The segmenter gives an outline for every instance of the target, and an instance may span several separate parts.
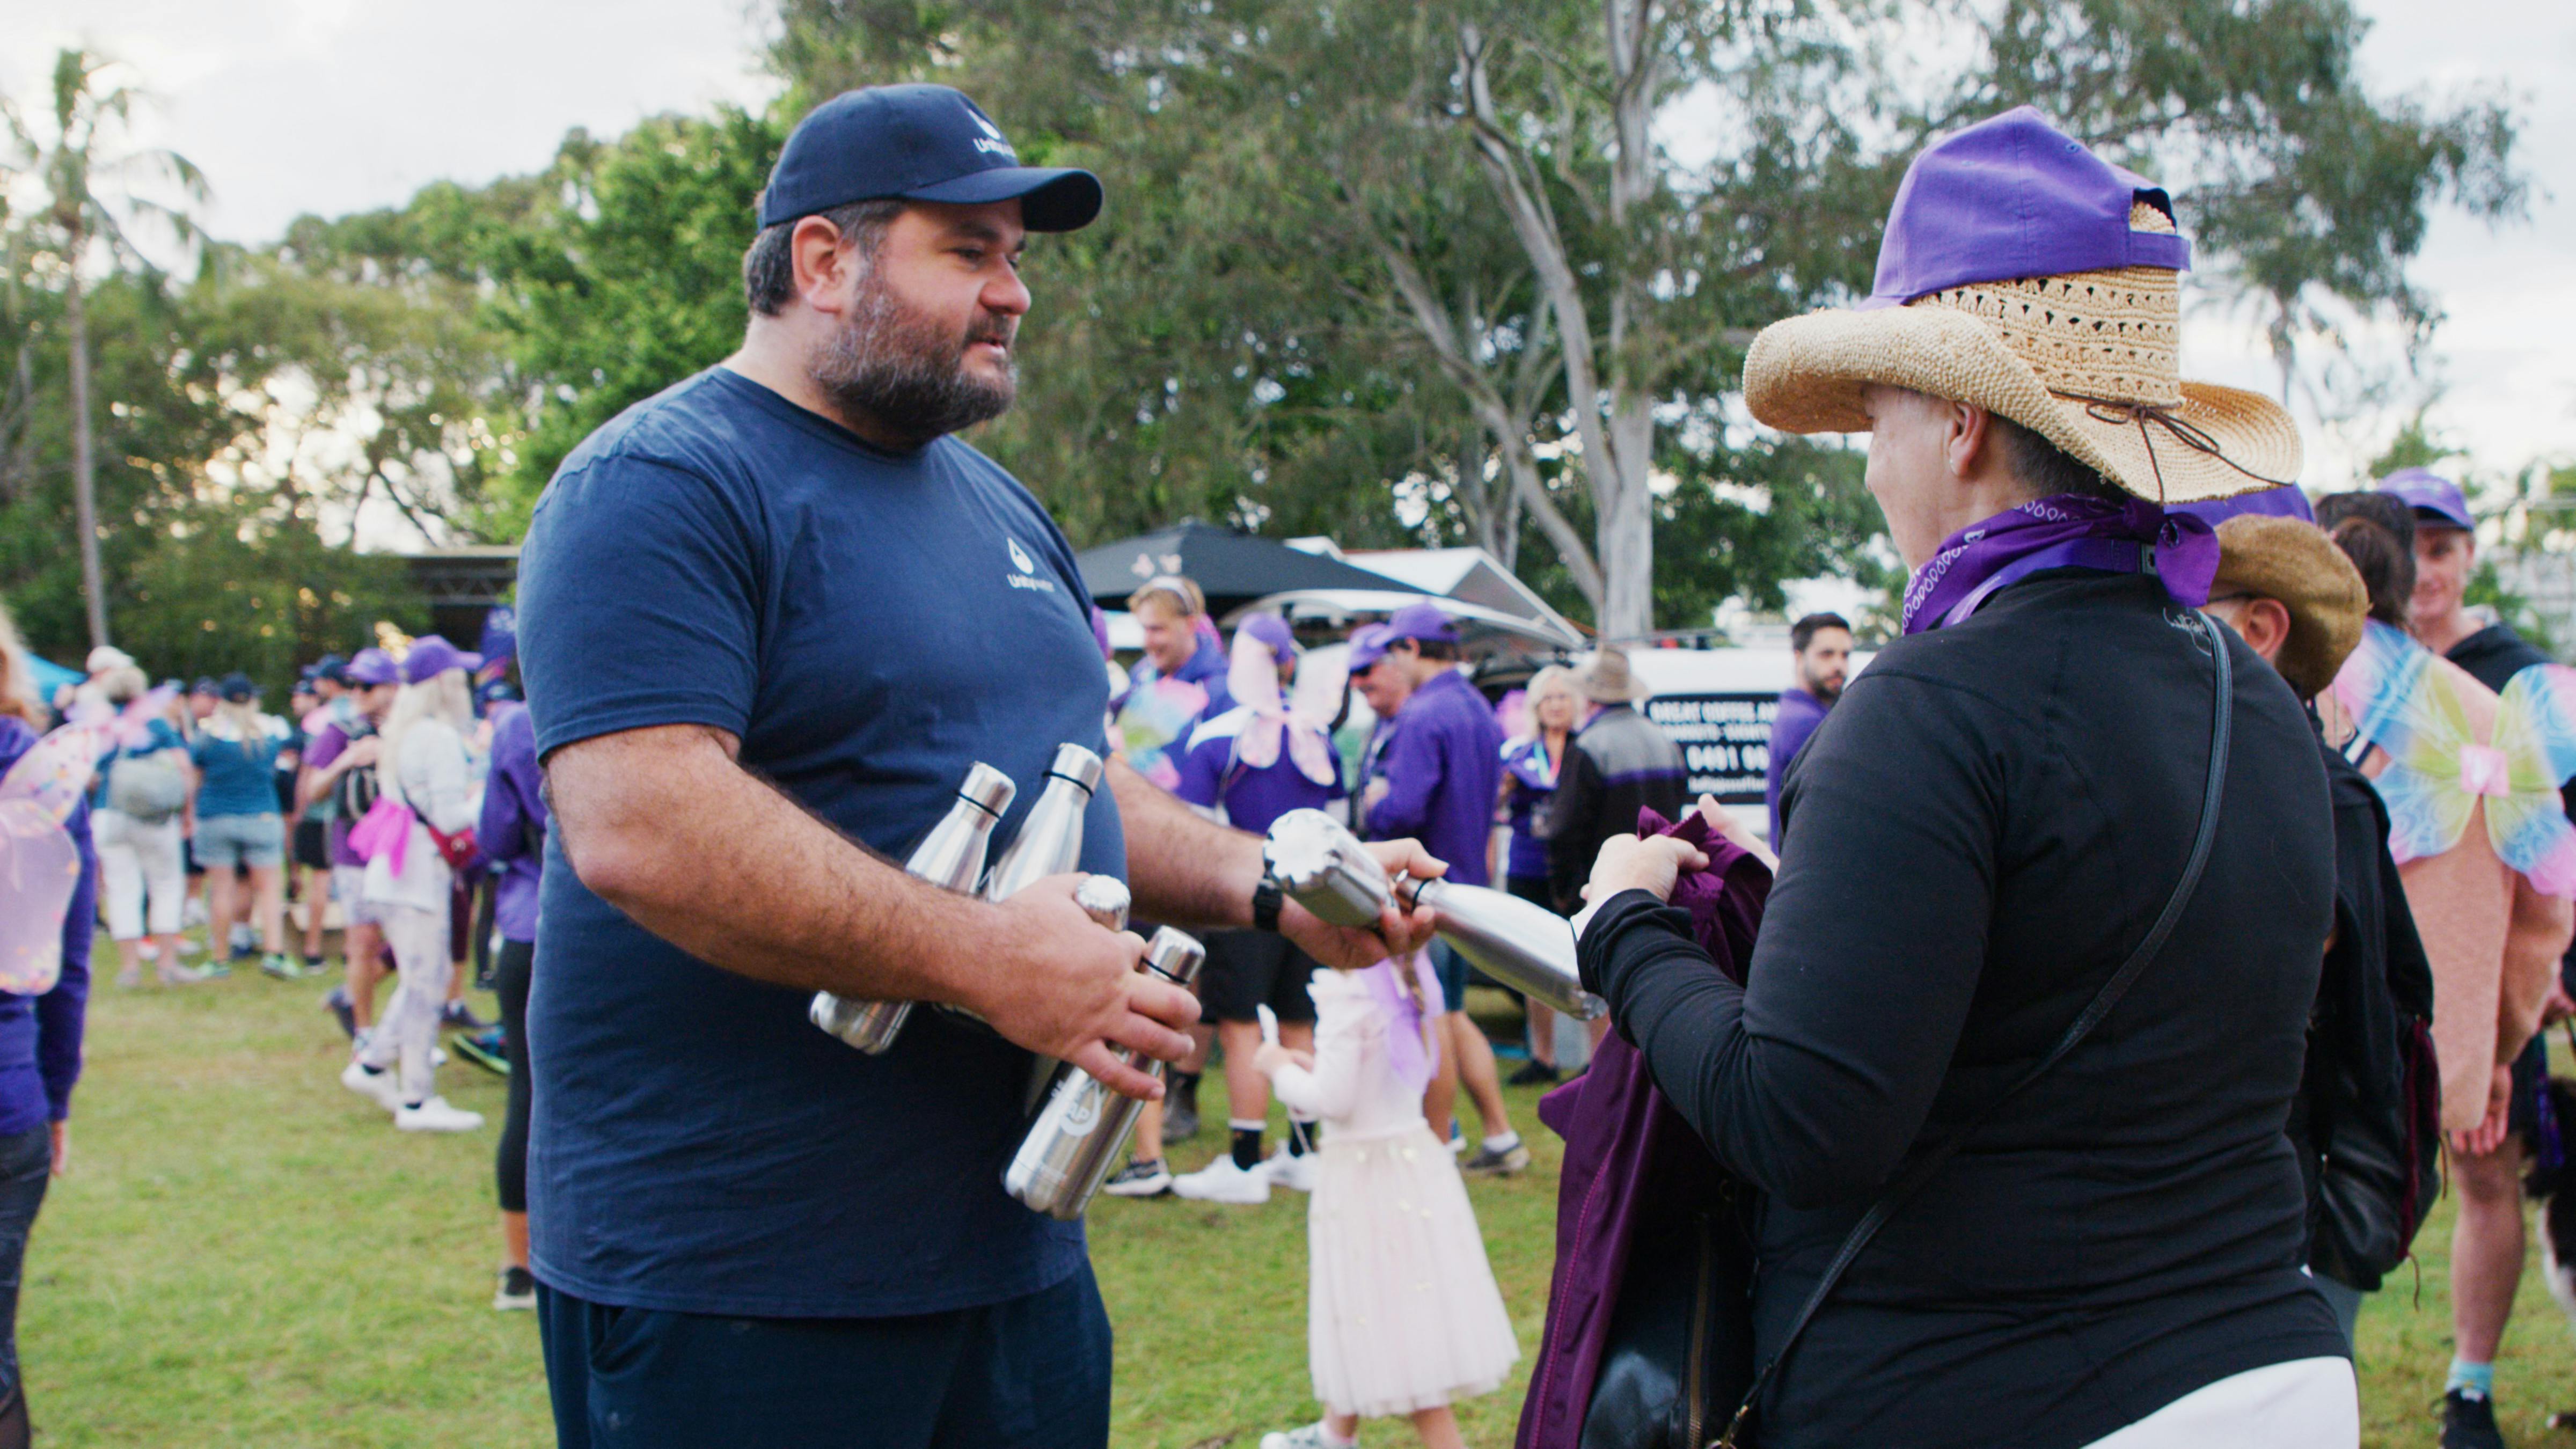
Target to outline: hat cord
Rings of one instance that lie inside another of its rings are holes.
[[[2123,401],[2052,390],[2050,395],[2085,405],[2086,414],[2097,421],[2118,426],[2133,423],[2139,428],[2158,484],[2160,505],[2165,501],[2165,483],[2148,424],[2158,424],[2183,445],[2215,459],[2248,478],[2272,486],[2286,486],[2289,480],[2274,479],[2254,472],[2228,458],[2214,437],[2160,405]]]

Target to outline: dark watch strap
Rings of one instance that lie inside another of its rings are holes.
[[[1255,886],[1252,897],[1252,922],[1255,929],[1276,934],[1279,930],[1279,921],[1284,899],[1281,887],[1275,879],[1265,874]]]

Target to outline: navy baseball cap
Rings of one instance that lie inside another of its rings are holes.
[[[2461,490],[2456,483],[2428,469],[2417,467],[2402,470],[2378,481],[2377,491],[2393,495],[2408,504],[2422,523],[2473,530],[2475,525]]]
[[[1025,167],[997,125],[970,99],[950,86],[905,84],[848,91],[814,108],[789,136],[760,198],[759,223],[765,228],[862,200],[895,199],[974,204],[1020,198],[1024,225],[1031,232],[1067,232],[1088,225],[1101,210],[1103,191],[1098,177],[1079,169]]]

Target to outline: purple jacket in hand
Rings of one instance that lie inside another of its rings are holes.
[[[1578,1444],[1608,1340],[1638,1223],[1648,1202],[1688,1197],[1712,1200],[1722,1171],[1690,1127],[1652,1083],[1643,1056],[1616,1030],[1604,1038],[1587,1072],[1543,1098],[1539,1116],[1567,1142],[1560,1173],[1554,1274],[1546,1323],[1519,1424],[1515,1449],[1552,1449]],[[1648,809],[1640,812],[1639,835],[1672,834],[1708,853],[1710,865],[1680,877],[1669,903],[1690,913],[1694,935],[1720,969],[1742,982],[1772,878],[1760,860],[1712,832],[1695,811],[1675,826]]]

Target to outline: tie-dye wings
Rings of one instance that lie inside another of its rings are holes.
[[[1207,703],[1206,691],[1196,684],[1174,679],[1157,679],[1131,692],[1118,717],[1118,742],[1130,765],[1163,789],[1176,787],[1179,777],[1176,763],[1169,757],[1169,747],[1186,734]]]
[[[119,714],[103,705],[84,706],[69,723],[33,744],[0,779],[0,992],[33,995],[50,990],[59,976],[61,935],[81,869],[77,848],[64,826],[90,785],[100,759],[119,744],[138,744],[146,737],[147,722],[169,703],[170,692],[157,690]]]
[[[2488,837],[2498,856],[2547,894],[2576,899],[2576,828],[2570,828],[2558,790],[2576,770],[2576,670],[2552,664],[2530,666],[2513,677],[2500,697],[2490,743],[2477,743],[2456,689],[2430,652],[2396,629],[2374,621],[2332,686],[2339,701],[2355,720],[2359,734],[2388,755],[2391,765],[2374,781],[2391,815],[2390,851],[2399,862],[2446,852],[2459,841],[2479,800],[2485,801]]]

